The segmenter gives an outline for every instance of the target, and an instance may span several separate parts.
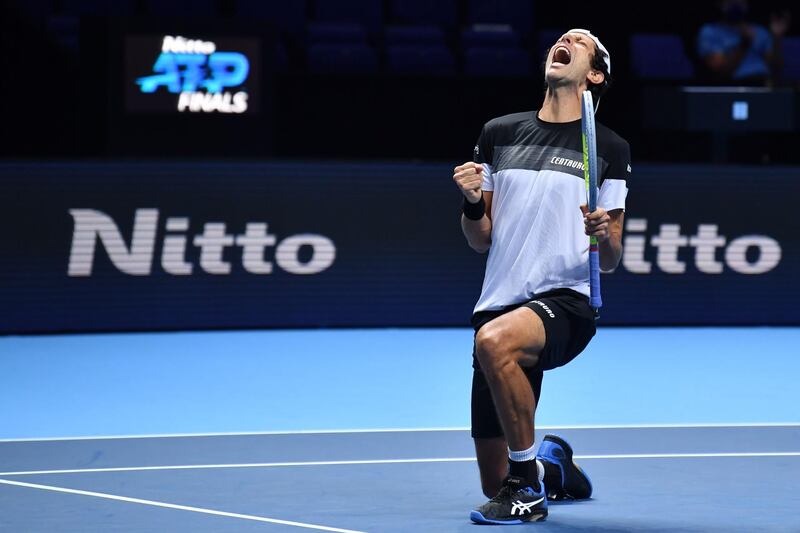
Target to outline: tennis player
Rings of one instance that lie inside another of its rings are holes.
[[[491,500],[471,513],[471,519],[477,523],[508,524],[542,520],[547,516],[547,498],[589,498],[592,488],[588,476],[572,461],[572,450],[563,438],[546,435],[537,455],[534,443],[534,416],[541,389],[543,372],[566,364],[581,353],[595,334],[595,316],[589,302],[588,234],[598,237],[601,269],[609,272],[618,265],[622,251],[621,239],[628,177],[631,171],[629,144],[609,129],[597,123],[598,184],[599,190],[598,209],[587,213],[581,138],[581,93],[591,89],[595,103],[610,86],[611,57],[598,38],[585,29],[567,31],[550,49],[544,65],[546,92],[541,110],[508,115],[489,121],[482,130],[472,160],[455,168],[453,178],[464,196],[462,230],[471,248],[480,253],[489,252],[481,294],[471,321],[476,332],[473,358],[472,427],[483,491]]]

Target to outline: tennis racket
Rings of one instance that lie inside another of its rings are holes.
[[[587,205],[590,213],[596,210],[597,202],[597,165],[596,136],[593,97],[591,91],[583,91],[582,100],[582,143],[584,170],[585,185],[587,193]],[[602,305],[600,282],[599,251],[597,237],[590,237],[589,258],[590,303],[595,310],[599,309]]]

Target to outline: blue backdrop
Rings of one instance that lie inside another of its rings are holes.
[[[3,195],[0,271],[0,332],[83,331],[228,327],[381,326],[466,326],[480,287],[485,258],[470,251],[459,232],[460,198],[451,180],[452,164],[238,163],[125,163],[8,163],[0,165]],[[626,215],[625,258],[615,273],[603,276],[603,324],[800,324],[797,302],[800,290],[792,274],[800,270],[793,206],[798,189],[798,169],[764,167],[643,166],[634,168]]]

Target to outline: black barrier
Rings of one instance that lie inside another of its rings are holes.
[[[467,248],[459,229],[460,198],[451,180],[452,165],[305,163],[84,163],[0,164],[3,194],[0,275],[0,333],[261,327],[374,326],[465,326],[480,289],[484,259]],[[800,271],[792,206],[797,193],[797,168],[646,166],[635,168],[628,201],[624,259],[615,273],[604,276],[603,325],[800,324],[797,302],[800,290],[792,275]]]

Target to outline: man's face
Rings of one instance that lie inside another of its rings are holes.
[[[545,77],[548,85],[560,85],[585,83],[588,75],[592,71],[591,64],[591,59],[596,52],[596,45],[590,37],[579,33],[566,33],[550,48],[545,67]]]

